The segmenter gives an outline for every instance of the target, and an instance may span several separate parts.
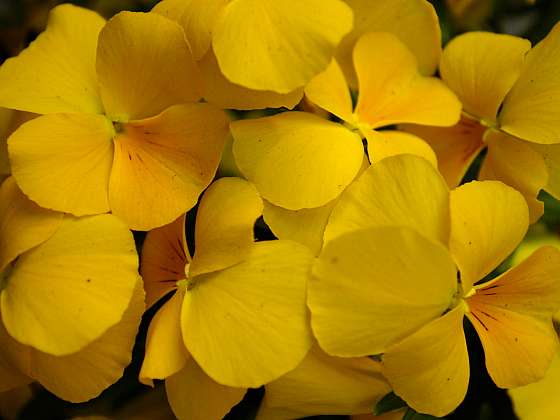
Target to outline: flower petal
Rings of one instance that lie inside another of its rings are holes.
[[[193,58],[183,30],[179,24],[154,13],[121,12],[110,20],[100,33],[96,65],[101,94],[106,113],[111,119],[122,122],[153,117],[159,114],[170,106],[190,102],[196,102],[202,95],[201,76]]]
[[[364,153],[362,142],[359,136],[339,124],[327,121],[311,114],[299,112],[286,112],[274,116],[252,120],[235,121],[230,125],[234,140],[233,150],[237,165],[247,179],[254,183],[262,197],[273,204],[291,210],[297,210],[322,206],[337,197],[348,184],[354,179],[362,164]]]
[[[537,143],[546,144],[560,143],[560,100],[556,94],[560,87],[560,74],[557,69],[560,64],[560,50],[558,46],[560,39],[560,25],[557,24],[544,39],[527,54],[520,76],[504,101],[499,117],[502,129],[508,133],[525,140]]]
[[[541,145],[532,143],[531,146],[543,157],[548,173],[548,182],[544,189],[550,194],[557,199],[560,200],[560,145]]]
[[[7,60],[0,68],[0,106],[39,114],[56,113],[103,113],[103,106],[99,96],[95,68],[95,57],[98,35],[105,23],[104,19],[93,11],[68,4],[64,4],[51,9],[47,29],[18,56]]]
[[[443,417],[455,409],[463,400],[467,392],[469,380],[469,360],[463,326],[464,308],[460,306],[429,323],[413,334],[389,348],[383,355],[382,363],[384,376],[388,379],[395,393],[407,402],[407,404],[418,412]]]
[[[308,99],[316,105],[326,110],[347,122],[352,123],[354,119],[352,114],[353,110],[352,100],[350,94],[350,90],[340,67],[335,59],[333,59],[327,69],[313,78],[305,87],[305,94]]]
[[[437,78],[420,76],[416,58],[397,37],[389,33],[376,32],[363,35],[356,44],[353,55],[360,91],[355,111],[360,122],[369,124],[373,128],[400,123],[412,123],[439,126],[451,126],[458,122],[460,116],[461,104],[452,92]]]
[[[508,92],[514,84],[520,74],[525,55],[532,48],[529,41],[515,36],[483,32],[470,32],[456,37],[448,43],[443,52],[440,68],[442,78],[457,95],[463,104],[463,109],[469,114],[492,124],[496,121],[498,110]]]
[[[77,352],[98,338],[121,319],[133,295],[135,285],[139,276],[137,272],[138,260],[132,236],[124,224],[112,215],[101,215],[79,219],[69,218],[64,219],[59,229],[45,242],[19,257],[1,295],[1,313],[7,330],[16,340],[46,353],[59,356]]]
[[[388,32],[394,34],[416,56],[421,74],[430,75],[434,73],[439,62],[441,51],[441,33],[437,15],[433,7],[427,0],[376,0],[373,7],[370,0],[345,0],[354,12],[355,17],[354,28],[342,41],[337,50],[336,56],[353,89],[358,87],[352,59],[352,52],[357,40],[364,34],[368,32]]]
[[[460,184],[468,169],[474,160],[485,146],[483,136],[486,129],[476,121],[463,116],[457,125],[450,127],[433,127],[409,124],[401,125],[400,128],[421,138],[427,142],[432,148],[437,156],[439,172],[442,174],[450,188],[455,188]]]
[[[468,293],[474,283],[481,280],[510,255],[521,241],[526,233],[529,223],[528,210],[526,202],[522,195],[512,188],[498,181],[484,181],[465,184],[452,191],[450,197],[451,221],[451,231],[449,245],[449,249],[455,260],[459,269],[464,292]]]
[[[0,342],[1,346],[0,355],[0,393],[2,393],[27,384],[32,382],[34,380],[28,377],[21,372],[10,358],[8,354],[5,354],[6,343],[5,334],[2,334],[2,325],[0,325]]]
[[[181,420],[208,420],[221,419],[236,405],[242,400],[246,392],[246,389],[240,388],[235,388],[221,385],[212,380],[197,364],[192,358],[187,363],[184,369],[166,380],[165,384],[168,400],[175,415]]]
[[[182,311],[182,328],[185,344],[192,355],[207,374],[221,384],[238,387],[257,387],[276,379],[297,366],[305,356],[311,345],[305,301],[307,277],[312,255],[304,246],[289,241],[256,242],[248,259],[225,270],[195,277],[192,289],[187,291]]]
[[[536,251],[522,263],[508,271],[493,281],[482,284],[474,295],[467,300],[471,312],[467,315],[480,337],[485,352],[486,366],[491,377],[498,386],[504,388],[511,388],[525,385],[542,379],[558,350],[558,339],[552,323],[552,315],[560,309],[560,284],[557,279],[560,268],[560,250],[550,246],[545,246]]]
[[[213,51],[209,51],[199,63],[201,70],[205,88],[204,97],[206,101],[221,108],[228,109],[248,110],[270,108],[280,108],[284,107],[290,109],[294,108],[300,101],[303,95],[303,91],[300,87],[288,93],[282,94],[271,91],[254,90],[232,83],[222,74]]]
[[[387,347],[418,329],[427,322],[442,314],[450,305],[457,286],[455,266],[446,249],[439,243],[428,240],[409,228],[395,227],[376,227],[348,233],[327,243],[313,268],[313,276],[310,280],[308,291],[308,305],[311,311],[313,332],[321,347],[329,354],[344,357],[363,356],[382,353]]]
[[[195,205],[201,192],[209,185],[217,169],[228,132],[228,119],[224,112],[208,104],[186,104],[169,108],[157,117],[125,124],[123,132],[115,138],[115,153],[109,186],[109,200],[113,213],[125,220],[131,229],[148,230],[171,222]]]
[[[6,266],[20,255],[47,240],[53,235],[60,226],[63,214],[41,208],[31,201],[20,191],[12,177],[3,182],[0,188],[0,273],[4,270]]]
[[[186,37],[189,42],[195,60],[198,61],[204,56],[211,46],[212,36],[214,26],[220,15],[228,0],[163,0],[155,5],[152,11],[173,20],[177,22],[183,27]]]
[[[524,195],[529,208],[530,218],[530,223],[535,223],[542,215],[544,211],[544,204],[537,198],[540,191],[548,182],[548,171],[543,157],[537,152],[531,148],[531,144],[512,137],[502,132],[490,131],[485,138],[488,145],[488,151],[479,175],[480,180],[499,180],[512,187]]]
[[[381,131],[369,130],[362,130],[368,142],[368,153],[373,164],[387,157],[405,154],[409,154],[421,157],[431,163],[434,168],[438,166],[436,155],[428,143],[415,135],[400,131],[394,130],[385,130]]]
[[[290,412],[290,418],[298,418],[319,415],[341,415],[369,413],[379,400],[391,390],[380,372],[379,363],[367,357],[359,358],[340,358],[329,356],[315,346],[297,368],[265,386],[265,395],[256,420],[289,418],[281,413]]]
[[[145,354],[139,377],[139,381],[147,385],[151,385],[153,379],[165,379],[175,374],[183,369],[190,356],[187,351],[182,339],[180,315],[184,296],[184,292],[179,290],[158,310],[150,323],[147,335],[146,342]]]
[[[170,224],[164,226],[153,230],[148,233],[142,247],[141,262],[140,272],[144,281],[144,286],[146,293],[146,307],[150,307],[165,295],[175,289],[177,281],[186,279],[185,268],[190,261],[190,257],[185,236],[185,216],[183,215]]]
[[[257,219],[262,215],[263,203],[256,190],[252,184],[240,178],[221,178],[213,183],[204,194],[199,205],[196,219],[195,234],[195,254],[189,270],[189,277],[225,269],[243,261],[250,255],[254,241],[254,225]]]
[[[232,82],[255,90],[270,90],[280,93],[286,93],[303,86],[317,74],[326,69],[340,40],[351,30],[353,18],[352,10],[340,0],[308,0],[304,2],[296,0],[235,0],[226,7],[214,31],[213,47],[222,72]]]
[[[78,216],[103,213],[109,210],[107,191],[111,166],[113,158],[113,145],[111,140],[115,132],[111,124],[104,116],[81,114],[53,114],[39,117],[22,125],[9,138],[8,145],[13,175],[22,191],[40,206],[73,214]]]
[[[449,192],[444,180],[430,163],[424,159],[416,156],[402,155],[387,158],[371,166],[342,194],[331,215],[325,231],[325,243],[346,232],[376,226],[405,226],[413,228],[426,237],[447,244],[449,236]]]

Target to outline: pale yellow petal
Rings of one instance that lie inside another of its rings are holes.
[[[560,200],[560,145],[541,145],[532,143],[531,146],[543,157],[548,173],[548,182],[544,189],[550,194],[557,199]]]
[[[371,160],[372,164],[378,162],[387,157],[405,154],[409,154],[421,157],[431,163],[434,168],[438,167],[437,157],[430,145],[422,139],[412,134],[400,131],[392,130],[377,131],[364,129],[363,131],[368,143],[368,153]]]

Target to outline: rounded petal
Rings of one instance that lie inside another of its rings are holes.
[[[313,78],[305,87],[305,95],[311,102],[335,115],[346,122],[352,123],[354,119],[352,114],[353,110],[353,106],[349,88],[341,69],[336,60],[333,59],[327,69]]]
[[[387,347],[410,334],[429,321],[441,315],[450,305],[457,288],[456,269],[448,252],[441,244],[428,240],[411,229],[398,227],[377,227],[350,232],[327,243],[313,268],[313,276],[310,281],[308,291],[308,304],[311,311],[313,332],[321,347],[329,354],[344,357],[365,356],[384,352]]]
[[[436,156],[429,144],[422,139],[412,134],[395,130],[385,130],[381,131],[369,130],[362,130],[368,142],[368,153],[373,164],[387,157],[405,154],[409,154],[421,157],[431,163],[435,169],[438,165]]]
[[[98,36],[105,23],[104,19],[93,11],[68,4],[63,4],[51,10],[47,29],[18,56],[7,60],[0,68],[0,106],[39,114],[58,113],[103,113],[103,106],[99,96],[95,68],[95,58]]]
[[[208,104],[199,104],[174,105],[155,118],[125,123],[123,132],[115,138],[115,155],[109,185],[109,199],[112,212],[123,219],[132,230],[148,230],[170,223],[195,205],[201,192],[209,185],[216,172],[228,132],[228,119],[224,112]]]
[[[421,138],[427,142],[433,149],[437,157],[439,171],[445,179],[450,188],[455,188],[460,184],[468,169],[474,160],[485,146],[483,139],[486,128],[474,120],[463,116],[457,125],[450,127],[434,127],[408,124],[399,126],[400,128]]]
[[[20,191],[12,177],[3,182],[0,188],[0,273],[4,270],[6,266],[20,255],[47,240],[53,235],[60,226],[63,214],[41,208],[31,201]]]
[[[432,5],[427,0],[376,0],[373,6],[370,0],[345,0],[354,12],[355,18],[354,29],[342,40],[335,55],[352,87],[357,89],[358,85],[354,69],[354,64],[352,58],[352,53],[357,40],[364,34],[370,32],[388,32],[394,34],[416,56],[421,74],[430,75],[434,73],[439,62],[441,51],[441,33],[437,15]]]
[[[0,352],[0,393],[8,391],[32,382],[33,380],[21,372],[4,349],[7,346],[5,338],[5,332],[3,335],[1,330],[0,333],[0,342],[2,350]],[[0,330],[3,328],[0,324]]]
[[[298,418],[319,415],[338,415],[359,414],[371,412],[379,400],[391,390],[380,372],[379,363],[367,357],[359,358],[340,358],[329,356],[315,346],[299,366],[292,371],[265,386],[265,395],[257,416],[257,420],[284,419],[289,417],[280,415],[286,412],[290,413],[290,418]]]
[[[467,315],[480,337],[485,353],[486,366],[491,377],[498,386],[504,388],[511,388],[535,382],[543,378],[551,362],[558,351],[558,338],[552,323],[552,317],[560,308],[560,283],[557,276],[560,271],[560,250],[550,246],[540,248],[524,261],[493,281],[482,284],[474,295],[466,300],[471,311]]]
[[[526,53],[532,48],[529,41],[515,36],[483,32],[470,32],[458,36],[451,40],[444,49],[440,66],[441,77],[457,95],[462,103],[464,111],[491,124],[495,123],[498,111],[506,95],[519,77]]]
[[[199,63],[204,81],[204,99],[209,103],[225,109],[249,110],[269,108],[283,108],[292,109],[299,103],[303,96],[303,90],[299,88],[287,93],[283,94],[271,91],[255,90],[251,89],[232,83],[222,74],[213,51],[209,51],[202,59]]]
[[[111,123],[104,116],[81,114],[54,114],[39,117],[24,124],[11,135],[8,142],[9,153],[12,165],[12,172],[19,186],[26,195],[43,207],[73,214],[78,216],[103,213],[109,210],[107,192],[111,165],[113,158],[113,145],[111,140],[114,133]]]
[[[390,348],[384,353],[382,363],[384,376],[388,379],[395,393],[406,401],[408,405],[418,412],[443,417],[458,407],[466,395],[469,381],[469,359],[463,327],[464,308],[459,306],[436,320],[432,321],[416,332]]]
[[[144,294],[141,281],[138,279],[130,302],[120,321],[109,329],[100,337],[78,352],[68,355],[59,357],[44,353],[27,346],[22,345],[13,340],[8,345],[13,357],[17,360],[23,371],[51,392],[61,398],[74,403],[87,401],[95,397],[123,376],[124,369],[129,365],[132,355],[132,350],[144,309]]]
[[[117,218],[111,215],[102,215],[78,219],[70,218],[64,219],[59,229],[45,242],[19,257],[1,294],[1,312],[6,328],[10,335],[23,344],[31,346],[46,353],[59,356],[77,352],[98,338],[121,319],[133,295],[135,285],[139,276],[137,272],[138,262],[134,241],[130,232]]]
[[[547,184],[544,189],[550,194],[557,199],[560,200],[560,145],[541,145],[532,143],[531,146],[543,157],[545,165],[547,166],[548,178]]]
[[[225,269],[243,261],[250,255],[254,241],[254,225],[257,219],[262,215],[263,203],[254,186],[241,178],[222,178],[214,182],[203,195],[199,205],[196,218],[195,235],[195,254],[189,270],[189,276],[196,276],[202,274]]]
[[[214,26],[220,15],[228,0],[163,0],[155,5],[152,11],[173,20],[177,22],[183,27],[186,37],[189,42],[195,60],[198,61],[204,56],[211,46],[212,36]]]
[[[154,13],[121,12],[110,20],[100,33],[96,65],[101,94],[106,114],[113,120],[123,122],[156,116],[172,105],[198,101],[202,95],[201,76],[194,60],[183,30],[179,24]]]
[[[560,27],[558,23],[544,39],[527,54],[520,76],[504,101],[499,117],[499,121],[503,130],[510,134],[528,141],[544,144],[551,144],[560,143],[560,99],[555,93],[560,87],[560,73],[558,69],[560,62],[560,50],[558,46],[560,39]]]
[[[499,180],[519,191],[526,199],[530,215],[530,223],[535,223],[542,215],[544,211],[544,203],[538,200],[538,195],[541,189],[547,185],[548,173],[544,158],[532,148],[530,144],[501,132],[491,131],[484,137],[488,145],[488,150],[479,175],[479,180]]]
[[[364,153],[362,142],[359,136],[341,125],[320,118],[311,114],[299,112],[287,112],[274,116],[251,120],[243,120],[232,122],[231,128],[234,139],[233,150],[237,165],[246,178],[254,183],[262,197],[273,204],[291,210],[318,207],[324,205],[338,196],[347,185],[354,179],[362,164]]]
[[[148,329],[146,341],[145,355],[139,376],[139,381],[147,385],[151,385],[153,379],[165,379],[175,374],[183,369],[190,356],[186,349],[182,339],[180,315],[184,296],[184,292],[178,290],[158,311],[153,318]]]
[[[341,196],[333,211],[326,228],[324,237],[325,243],[344,233],[360,229],[377,226],[406,226],[414,229],[426,237],[447,244],[449,236],[449,192],[444,180],[429,162],[420,157],[408,155],[401,155],[387,158],[371,166],[354,182],[347,189]]]
[[[339,42],[352,28],[353,14],[349,7],[339,0],[308,0],[304,2],[296,0],[236,0],[228,4],[214,30],[213,47],[222,72],[232,82],[255,90],[270,90],[280,93],[286,93],[303,86],[317,74],[326,69]]]
[[[309,331],[307,309],[305,303],[307,278],[312,255],[304,246],[289,241],[256,242],[248,259],[232,267],[218,272],[194,277],[192,289],[187,291],[182,311],[182,328],[185,345],[201,367],[212,379],[224,385],[239,387],[258,387],[275,379],[295,368],[305,356],[311,345],[311,335]]]
[[[451,90],[438,78],[420,76],[416,58],[397,37],[389,33],[376,32],[363,35],[356,44],[353,54],[354,63],[359,83],[359,96],[355,112],[360,122],[369,124],[373,128],[400,123],[412,123],[439,126],[452,126],[460,120],[461,104]]]
[[[184,369],[166,380],[165,384],[168,400],[174,413],[179,420],[220,420],[236,405],[242,400],[246,392],[246,389],[240,388],[235,388],[221,385],[212,380],[197,364],[192,358],[187,363]]]
[[[146,293],[146,305],[149,308],[161,298],[176,288],[177,281],[186,279],[185,267],[190,263],[190,257],[185,236],[185,216],[183,215],[170,224],[164,226],[150,231],[147,235],[142,247],[140,272],[144,281],[144,286]]]
[[[529,223],[529,215],[526,201],[520,193],[498,181],[475,181],[461,186],[451,192],[450,198],[451,220],[451,231],[449,243],[449,249],[455,260],[459,269],[464,292],[468,293],[474,283],[481,280],[509,256],[525,236]]]

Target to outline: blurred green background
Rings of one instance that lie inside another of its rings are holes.
[[[161,420],[173,418],[166,402],[162,384],[157,384],[155,391],[138,383],[137,377],[143,353],[147,326],[157,307],[152,309],[145,315],[134,352],[132,365],[128,368],[123,378],[96,399],[84,404],[72,404],[64,402],[37,386],[12,394],[0,395],[0,420],[55,420],[76,418],[87,419],[134,419]],[[444,43],[457,34],[471,30],[483,30],[506,33],[526,37],[534,43],[542,39],[560,18],[560,0],[432,0],[440,18]],[[463,403],[448,419],[480,420],[502,420],[515,419],[507,392],[497,388],[489,378],[484,367],[484,355],[479,341],[470,324],[466,323],[471,367],[471,378],[468,395]],[[64,2],[56,0],[0,0],[0,63],[24,49],[44,28],[49,10],[55,5]],[[77,0],[70,3],[90,8],[108,18],[121,10],[146,11],[151,9],[158,0]],[[545,215],[539,224],[533,227],[530,234],[539,234],[544,231],[560,233],[560,204],[543,193],[541,197],[545,202]],[[228,420],[254,418],[263,390],[254,390],[249,393],[245,400],[228,415]],[[268,238],[270,234],[261,223],[256,229],[257,238]],[[321,419],[344,418],[330,416]],[[499,269],[507,269],[507,263]],[[143,238],[137,237],[139,245]],[[376,0],[371,0],[373,8]]]

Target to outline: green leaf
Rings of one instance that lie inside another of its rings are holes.
[[[403,418],[403,420],[435,420],[439,418],[430,415],[418,413],[414,410],[410,408],[409,407]]]
[[[388,412],[402,408],[407,406],[406,402],[392,392],[384,396],[376,405],[373,411],[373,413],[377,416],[381,415]]]

